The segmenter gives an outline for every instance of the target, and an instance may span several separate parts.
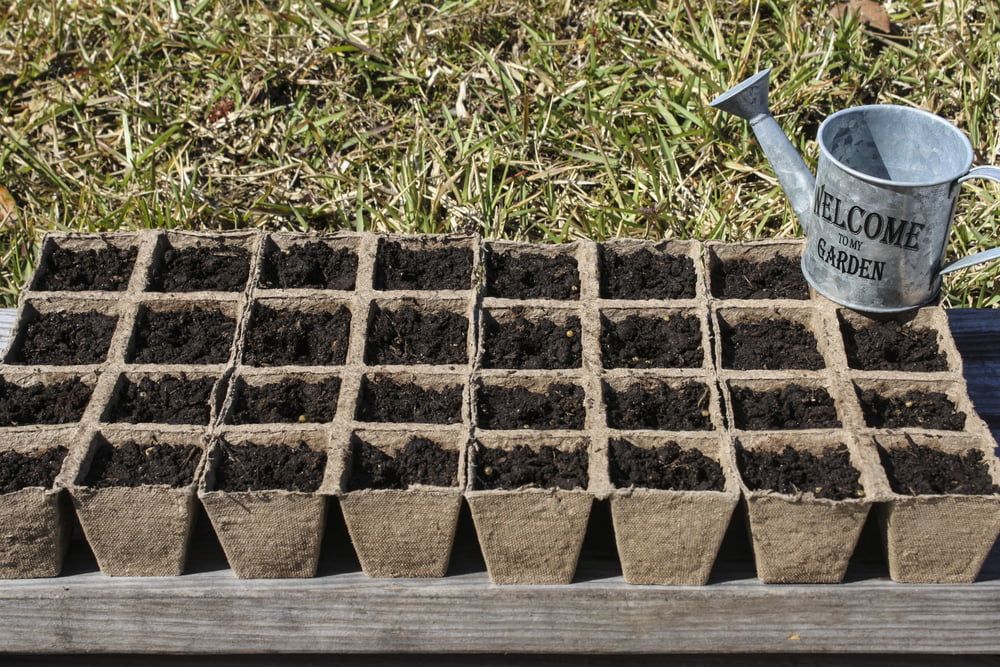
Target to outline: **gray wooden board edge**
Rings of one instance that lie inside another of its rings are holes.
[[[481,570],[434,580],[371,580],[355,571],[304,580],[238,581],[225,568],[163,579],[111,579],[92,571],[53,579],[0,582],[0,652],[222,654],[263,653],[751,653],[1000,653],[1000,554],[993,550],[985,580],[969,585],[927,586],[895,584],[884,578],[856,578],[839,585],[763,586],[748,572],[726,575],[708,587],[648,587],[624,585],[620,576],[589,576],[568,586],[491,586]],[[1000,311],[952,312],[952,325],[960,348],[966,356],[971,394],[991,426],[1000,427],[1000,402],[995,395],[1000,375],[1000,352],[993,343],[1000,334]]]

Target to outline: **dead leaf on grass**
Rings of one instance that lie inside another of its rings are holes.
[[[849,14],[856,13],[861,23],[885,34],[891,33],[891,24],[889,15],[884,6],[874,0],[849,0],[834,2],[829,11],[829,15],[839,21]]]
[[[16,202],[8,189],[0,184],[0,228],[4,227],[8,225],[13,225],[16,220],[17,212]]]

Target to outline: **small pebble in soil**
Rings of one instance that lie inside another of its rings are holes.
[[[25,453],[12,450],[0,451],[0,494],[12,493],[30,487],[52,488],[54,481],[60,470],[68,449],[62,446],[55,446],[40,452]]]
[[[268,243],[261,272],[261,287],[267,289],[306,289],[353,290],[355,286],[358,261],[357,255],[353,250],[343,247],[335,248],[321,241],[312,241],[292,245],[283,251],[273,241]]]
[[[150,285],[150,291],[166,292],[220,291],[229,292],[242,291],[249,277],[250,256],[245,248],[219,242],[215,244],[177,248],[169,247],[164,250],[161,263],[157,268]]]
[[[56,246],[43,262],[37,289],[41,291],[124,291],[128,285],[137,254],[137,248],[133,246],[121,248],[110,244],[105,247],[82,250],[71,250]]]
[[[892,489],[895,493],[906,495],[941,495],[945,494],[982,495],[1000,494],[1000,486],[994,483],[982,452],[974,449],[961,453],[946,452],[910,441],[906,447],[879,448],[880,456]]]
[[[588,464],[586,448],[581,446],[569,451],[564,451],[550,445],[542,445],[536,450],[526,445],[516,445],[510,449],[479,447],[476,451],[475,481],[474,488],[482,490],[498,489],[511,490],[523,487],[534,487],[569,490],[586,488],[588,483]]]
[[[377,253],[375,275],[375,288],[381,290],[466,290],[471,288],[473,257],[472,248],[463,244],[450,243],[442,247],[424,246],[411,247],[395,241],[381,241]]]
[[[885,395],[870,389],[859,392],[859,397],[865,417],[867,425],[874,428],[922,428],[960,431],[965,427],[966,414],[956,409],[955,405],[945,393],[940,392],[911,390],[899,395]]]
[[[227,419],[229,424],[286,423],[324,423],[332,421],[335,416],[341,383],[340,378],[334,377],[315,381],[299,379],[290,379],[259,385],[249,384],[240,378],[233,404]]]
[[[86,312],[57,312],[39,313],[36,319],[25,324],[23,339],[19,345],[13,348],[8,362],[13,364],[52,365],[92,364],[104,362],[118,321],[118,317],[90,311]]]
[[[222,443],[221,457],[216,474],[215,490],[227,492],[238,492],[272,490],[281,490],[313,493],[318,490],[323,480],[327,459],[326,452],[312,450],[304,441],[294,446],[280,445],[259,445],[252,442],[236,445]]]
[[[407,305],[390,308],[373,304],[369,323],[365,359],[367,364],[398,364],[403,365],[426,364],[463,364],[468,362],[467,339],[468,320],[464,315],[446,310],[420,309]]]
[[[191,485],[202,454],[202,447],[192,444],[139,443],[133,440],[128,440],[115,447],[105,441],[98,445],[84,485],[96,488],[123,487],[134,487],[150,485],[164,485],[176,488]]]
[[[889,370],[913,372],[931,372],[947,370],[948,364],[938,345],[937,332],[932,329],[916,327],[892,320],[874,321],[860,327],[844,321],[842,328],[848,361],[851,368],[863,370]]]
[[[283,309],[257,304],[253,309],[243,353],[244,361],[251,366],[312,365],[321,366],[342,365],[345,361],[348,349],[352,314],[346,306],[340,305],[328,310],[307,311],[296,309]]]
[[[357,418],[362,421],[378,422],[453,424],[461,422],[461,414],[464,388],[462,384],[452,384],[434,388],[422,386],[412,382],[398,382],[385,375],[372,378],[364,377],[358,401]]]
[[[0,426],[9,427],[39,424],[65,424],[79,421],[90,399],[93,388],[81,381],[79,377],[48,383],[39,382],[21,386],[0,376]]]
[[[438,443],[424,437],[411,437],[405,446],[394,457],[364,441],[353,442],[349,490],[372,489],[394,489],[403,490],[415,485],[450,487],[457,485],[458,451],[442,448]]]
[[[576,300],[580,295],[580,281],[576,259],[568,254],[549,255],[530,251],[512,252],[502,252],[488,251],[486,255],[486,267],[487,295],[493,297],[516,299],[543,299]]]
[[[182,424],[208,425],[211,413],[210,398],[215,382],[214,378],[194,378],[167,376],[157,379],[144,376],[136,380],[126,380],[117,393],[110,410],[109,422]]]
[[[714,268],[711,275],[712,295],[718,298],[733,299],[786,299],[805,300],[809,298],[808,286],[802,273],[798,259],[779,255],[760,262],[749,260],[736,260],[720,261]]]
[[[485,429],[582,429],[584,425],[584,389],[578,385],[566,383],[554,383],[537,392],[521,387],[507,387],[500,385],[487,385],[478,389],[478,425]]]
[[[713,429],[709,404],[711,394],[708,387],[702,382],[690,381],[675,387],[663,381],[651,382],[636,382],[621,390],[608,386],[605,390],[608,427],[618,429],[650,429],[676,431],[700,431]]]
[[[235,320],[218,310],[210,308],[184,307],[178,310],[154,311],[149,310],[142,313],[139,318],[131,361],[137,363],[164,364],[224,364],[228,359],[236,328]]]
[[[619,321],[614,321],[602,315],[601,348],[604,368],[697,368],[703,364],[702,334],[699,319],[696,315],[644,316],[632,314]]]
[[[728,369],[745,370],[766,370],[787,369],[817,370],[825,367],[824,359],[818,349],[815,336],[803,324],[783,319],[768,318],[755,322],[740,322],[722,327],[723,343],[723,367]]]
[[[696,273],[692,259],[686,255],[672,254],[660,248],[640,248],[632,251],[616,250],[602,244],[599,248],[599,255],[602,297],[617,299],[689,299],[695,296]]]
[[[841,424],[833,399],[824,387],[808,387],[797,384],[790,384],[780,388],[763,391],[757,391],[748,387],[734,387],[731,391],[736,428],[747,430],[775,430],[825,428],[839,428]]]
[[[582,365],[582,354],[580,320],[575,316],[568,317],[561,324],[544,317],[529,319],[521,309],[513,309],[509,318],[496,320],[488,313],[484,315],[484,345],[483,364],[484,368],[539,369],[578,368]]]
[[[683,449],[674,441],[667,442],[657,447],[640,447],[625,439],[612,439],[609,443],[609,457],[611,481],[618,488],[636,487],[665,490],[723,491],[725,480],[721,465],[714,459],[706,455],[697,448]]]
[[[785,494],[810,493],[818,498],[841,500],[863,497],[864,493],[860,483],[860,474],[851,464],[849,452],[845,445],[828,446],[819,454],[786,446],[779,451],[737,449],[739,469],[746,484],[751,490],[770,490]]]

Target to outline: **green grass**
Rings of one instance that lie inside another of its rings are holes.
[[[826,115],[845,106],[876,102],[919,105],[953,120],[970,135],[980,163],[1000,162],[1000,8],[994,0],[893,0],[889,5],[897,34],[890,37],[826,17],[827,0],[501,1],[410,2],[297,0],[81,2],[75,11],[54,0],[15,0],[0,13],[0,180],[18,199],[19,217],[0,228],[0,300],[14,302],[46,229],[196,228],[349,228],[428,232],[478,230],[487,235],[544,241],[615,236],[739,239],[798,235],[798,225],[746,124],[705,106],[718,92],[762,67],[773,66],[772,108],[780,123],[814,165],[816,127]],[[1000,189],[973,183],[961,200],[951,252],[960,255],[1000,244]],[[997,306],[999,267],[962,272],[947,280],[949,305]]]

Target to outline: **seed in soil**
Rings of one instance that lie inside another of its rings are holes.
[[[24,386],[13,383],[0,376],[0,426],[7,427],[44,424],[49,425],[76,422],[80,420],[92,394],[93,388],[81,381],[79,377],[52,383],[35,383]]]
[[[130,361],[137,363],[162,364],[219,364],[227,362],[236,327],[236,322],[218,309],[189,307],[176,310],[159,311],[145,310],[140,314],[134,342],[134,349]]]
[[[603,244],[599,246],[601,286],[601,297],[606,298],[635,300],[640,299],[694,299],[696,276],[693,260],[688,256],[671,254],[664,251],[642,248],[628,252],[615,250]]]
[[[405,446],[393,457],[372,445],[360,440],[352,443],[351,472],[347,490],[374,489],[391,489],[404,490],[414,485],[423,485],[441,487],[454,487],[457,483],[458,451],[445,449],[432,440],[421,437],[411,437]]]
[[[487,296],[516,299],[545,299],[574,300],[579,299],[580,289],[580,281],[576,259],[569,255],[561,254],[553,256],[535,252],[524,251],[515,253],[487,252],[486,260]]]
[[[466,290],[471,288],[473,256],[472,248],[466,245],[450,244],[440,247],[408,247],[396,241],[383,241],[378,248],[375,273],[375,289],[382,290]]]
[[[123,487],[135,487],[151,485],[164,485],[174,488],[186,487],[192,483],[202,452],[201,446],[190,444],[139,443],[128,439],[116,447],[103,440],[98,444],[84,485],[96,488]]]
[[[649,429],[675,431],[701,431],[713,429],[709,404],[711,391],[703,382],[691,381],[675,387],[663,381],[651,382],[635,382],[622,390],[606,385],[605,390],[608,427],[618,429]]]
[[[367,364],[398,364],[403,365],[426,364],[464,364],[468,362],[467,341],[468,320],[464,315],[446,310],[423,310],[407,305],[390,308],[373,304],[369,323],[365,359]]]
[[[0,494],[12,493],[30,487],[42,487],[48,489],[52,488],[54,481],[60,470],[68,449],[62,446],[56,446],[40,452],[32,453],[24,453],[12,450],[0,451]]]
[[[158,267],[151,282],[150,291],[165,292],[221,291],[228,292],[242,291],[246,283],[249,275],[250,256],[245,248],[222,243],[211,245],[193,246],[179,249],[171,247],[166,248],[163,254],[162,262]]]
[[[288,379],[260,385],[249,384],[242,379],[238,381],[232,406],[227,422],[231,424],[284,423],[324,423],[332,421],[335,416],[341,383],[339,378],[334,377],[316,381],[308,381],[300,379]]]
[[[860,474],[851,464],[849,452],[844,444],[826,447],[819,456],[809,451],[800,451],[788,445],[779,451],[737,449],[739,468],[745,482],[751,490],[770,490],[785,494],[812,493],[815,497],[836,500],[863,497],[864,493],[860,483]]]
[[[888,370],[914,372],[931,372],[948,370],[947,360],[938,345],[937,334],[933,329],[907,326],[897,321],[887,320],[872,322],[860,327],[845,321],[842,327],[849,364],[851,368],[863,370]]]
[[[675,315],[663,317],[638,315],[632,314],[620,321],[613,321],[602,315],[601,348],[604,368],[696,368],[703,364],[702,334],[699,319],[693,315]]]
[[[282,490],[312,493],[318,490],[323,480],[327,459],[326,452],[312,450],[304,441],[295,446],[277,445],[260,445],[250,442],[238,446],[222,442],[220,462],[216,474],[215,490],[227,492],[239,492],[273,490]]]
[[[757,322],[741,322],[722,326],[723,344],[722,355],[724,368],[740,370],[765,370],[792,369],[817,370],[825,367],[824,359],[818,349],[815,335],[800,323],[781,319],[768,318]]]
[[[319,366],[342,365],[346,358],[350,335],[351,313],[344,304],[331,311],[307,311],[295,309],[280,309],[258,304],[253,310],[244,350],[244,359],[247,364],[255,366],[310,365]]]
[[[90,311],[86,312],[61,312],[39,313],[36,319],[26,323],[22,342],[11,350],[9,364],[50,365],[94,364],[104,362],[117,324],[118,317]]]
[[[292,245],[283,251],[271,240],[265,252],[260,281],[263,288],[270,289],[305,289],[354,290],[358,261],[357,253],[346,247],[334,248],[320,241],[313,241]]]
[[[867,425],[874,428],[903,428],[914,427],[958,431],[964,428],[967,414],[957,410],[954,403],[943,392],[929,392],[912,390],[896,396],[883,395],[873,389],[859,391],[859,397],[865,417]]]
[[[537,451],[526,445],[517,445],[510,449],[479,447],[476,453],[475,488],[479,490],[512,490],[527,486],[551,489],[586,489],[588,482],[588,461],[585,447],[578,447],[570,451],[563,451],[549,445],[540,446]]]
[[[974,449],[961,453],[947,453],[911,441],[906,447],[879,448],[880,456],[892,489],[896,494],[911,495],[942,495],[947,494],[980,495],[1000,494],[1000,486],[994,484],[982,452]]]
[[[637,446],[625,439],[612,439],[609,443],[609,459],[611,482],[618,488],[634,487],[665,490],[723,491],[725,480],[721,466],[717,461],[694,448],[682,449],[674,440],[654,448],[645,448]]]
[[[739,260],[719,261],[713,269],[711,279],[713,296],[726,299],[788,299],[805,300],[809,298],[808,286],[801,271],[799,260],[779,255],[763,261]]]
[[[41,291],[124,291],[127,287],[137,255],[137,248],[133,246],[121,248],[109,244],[101,249],[71,250],[56,246],[46,258],[40,272],[41,276],[37,289]]]
[[[362,421],[371,422],[427,423],[442,424],[460,423],[464,385],[458,384],[447,385],[436,389],[424,387],[412,382],[397,382],[388,377],[379,376],[372,379],[367,377],[363,379],[358,403],[357,418]]]
[[[533,320],[526,317],[521,309],[515,307],[510,318],[498,321],[488,314],[484,316],[485,347],[482,365],[487,368],[533,369],[580,368],[582,361],[581,331],[579,318],[575,316],[566,318],[564,324],[558,324],[553,320],[544,317]]]
[[[523,387],[507,387],[500,385],[484,385],[478,389],[478,425],[485,429],[582,429],[584,425],[584,390],[581,386],[565,383],[554,383],[545,388],[543,393],[537,393]]]
[[[126,380],[116,393],[109,414],[109,422],[144,423],[187,424],[208,425],[210,417],[210,398],[215,381],[212,377],[191,379],[183,376],[167,376],[157,379],[145,376],[135,380]]]
[[[797,384],[790,384],[777,389],[758,391],[748,387],[734,387],[731,391],[736,428],[746,430],[777,430],[823,428],[839,428],[842,424],[838,417],[834,401],[826,389],[821,387],[807,387]]]

